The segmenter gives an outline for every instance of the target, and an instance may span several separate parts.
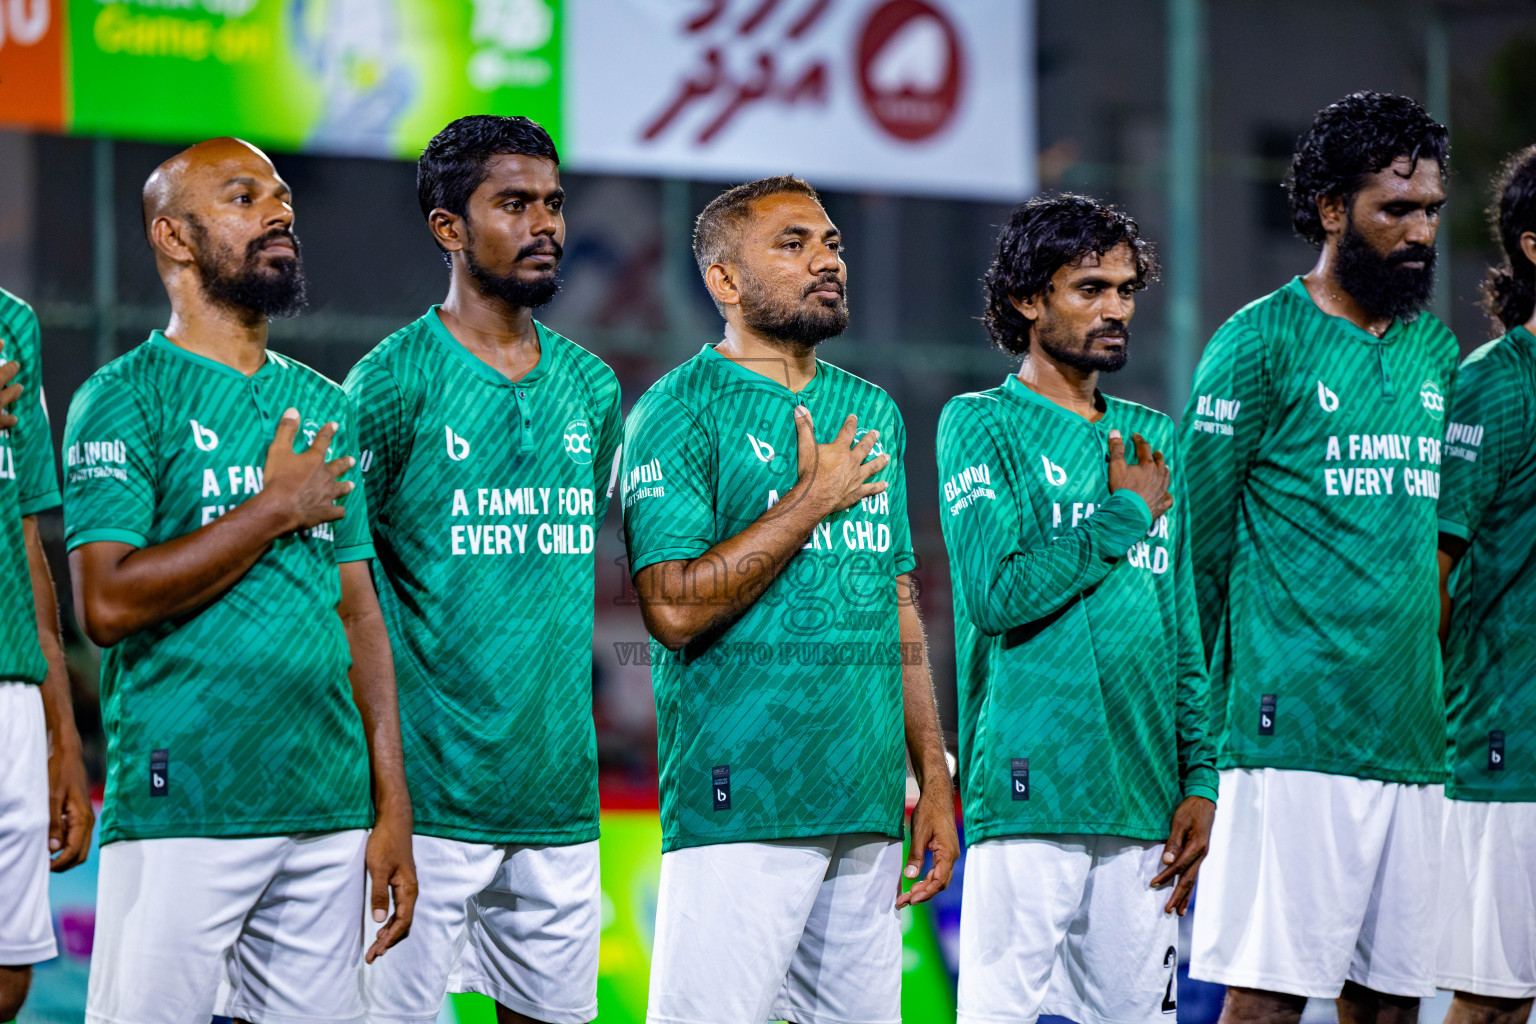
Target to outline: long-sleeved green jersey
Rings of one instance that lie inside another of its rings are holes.
[[[1450,330],[1429,314],[1393,324],[1381,338],[1317,308],[1300,278],[1235,313],[1206,346],[1181,428],[1201,621],[1211,665],[1220,767],[1277,767],[1415,784],[1440,782],[1444,778],[1445,724],[1437,634],[1437,505],[1446,405],[1459,353]]]
[[[1536,596],[1536,384],[1536,337],[1521,327],[1477,350],[1461,365],[1446,437],[1438,529],[1470,542],[1453,579],[1451,626],[1445,652],[1445,687],[1450,726],[1448,796],[1461,800],[1536,801]]]
[[[938,441],[943,526],[954,589],[961,732],[961,786],[968,840],[1037,833],[1110,834],[1150,840],[1166,837],[1172,810],[1184,796],[1216,797],[1216,771],[1207,732],[1207,681],[1194,598],[1192,568],[1173,423],[1160,412],[1105,396],[1103,417],[1095,423],[1057,405],[1010,376],[1000,387],[951,399],[941,418]],[[1106,462],[1110,429],[1142,434],[1174,467],[1175,511],[1153,521],[1146,503],[1131,490],[1109,491]]]

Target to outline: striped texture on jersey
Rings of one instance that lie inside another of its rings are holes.
[[[806,545],[749,610],[720,633],[674,653],[652,642],[652,676],[657,700],[664,848],[853,832],[901,835],[905,776],[901,654],[896,577],[914,568],[906,510],[904,427],[895,405],[880,388],[824,362],[798,395],[764,374],[784,375],[783,366],[763,365],[761,374],[708,348],[654,385],[638,402],[626,426],[621,488],[631,572],[665,560],[693,559],[749,526],[794,486],[799,472],[794,408],[802,403],[810,410],[819,442],[832,440],[850,413],[857,415],[860,430],[875,429],[891,462],[874,479],[889,481],[888,489],[818,523]]]
[[[1215,753],[1207,735],[1208,685],[1194,596],[1186,510],[1172,421],[1159,412],[1105,395],[1103,418],[1094,423],[1042,397],[1011,375],[1001,387],[951,399],[941,418],[938,437],[941,513],[955,594],[957,666],[961,727],[961,781],[968,839],[1044,833],[1105,834],[1147,839],[1165,839],[1173,809],[1184,796],[1216,797]],[[1110,492],[1107,472],[1108,432],[1141,433],[1174,469],[1174,512],[1152,521],[1145,501],[1131,491]]]
[[[1436,509],[1446,402],[1454,378],[1458,346],[1447,328],[1429,314],[1393,325],[1381,339],[1318,308],[1299,278],[1236,313],[1213,337],[1200,362],[1181,430],[1193,531],[1197,591],[1211,671],[1222,766],[1302,769],[1403,783],[1435,783],[1444,777],[1445,724],[1437,643]]]
[[[538,324],[541,353],[537,366],[515,384],[470,352],[445,328],[435,308],[378,345],[349,375],[346,386],[358,418],[374,543],[379,556],[373,569],[394,652],[406,759],[417,833],[475,842],[570,845],[598,838],[596,748],[592,713],[595,538],[606,509],[621,426],[619,385],[613,372],[594,355]]]
[[[19,420],[14,428],[0,431],[0,681],[42,682],[47,668],[38,639],[37,624],[21,518],[59,506],[60,500],[52,440],[42,393],[40,337],[36,317],[24,301],[0,288],[0,335],[5,342],[0,361],[18,363],[18,374],[13,383],[22,385],[22,396],[7,410]]]
[[[133,634],[104,653],[101,680],[102,714],[109,744],[102,841],[184,836],[232,837],[368,827],[371,823],[368,755],[348,676],[350,653],[337,608],[341,593],[338,562],[372,558],[361,489],[344,498],[345,518],[278,539],[238,582],[206,606]],[[340,422],[330,455],[356,454],[355,437],[341,388],[314,371],[273,352],[253,377],[181,348],[158,333],[96,372],[73,397],[66,428],[66,542],[70,549],[100,541],[152,547],[191,533],[259,492],[267,452],[284,409],[299,409],[302,428],[294,447],[302,451],[326,421]]]
[[[1531,631],[1536,612],[1536,444],[1536,339],[1522,327],[1472,353],[1460,368],[1445,441],[1440,509],[1440,531],[1471,541],[1453,575],[1451,625],[1445,651],[1445,685],[1450,727],[1448,795],[1455,799],[1489,801],[1536,801],[1536,638]]]

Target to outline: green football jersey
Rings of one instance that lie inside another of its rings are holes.
[[[610,495],[621,428],[619,384],[602,360],[537,323],[541,352],[537,366],[516,384],[470,352],[445,328],[435,308],[381,343],[352,370],[346,385],[357,419],[376,559],[374,573],[394,652],[407,771],[418,833],[475,842],[569,844],[597,839],[599,813],[592,700],[595,538]]]
[[[1216,799],[1215,755],[1206,733],[1208,689],[1172,420],[1140,405],[1103,395],[1103,417],[1095,424],[1041,396],[1011,374],[1000,387],[951,399],[941,417],[938,434],[941,516],[954,586],[962,799],[968,840],[1041,833],[1107,834],[1152,840],[1166,838],[1173,809],[1186,795]],[[1133,432],[1164,453],[1175,476],[1175,511],[1153,521],[1146,501],[1130,490],[1110,493],[1106,466],[1109,430],[1121,430],[1131,462]]]
[[[0,354],[0,366],[10,361],[20,365],[14,382],[23,385],[23,395],[7,410],[18,418],[17,426],[0,432],[0,681],[42,683],[48,669],[38,639],[36,615],[21,518],[56,507],[61,503],[55,467],[53,446],[42,391],[40,339],[36,316],[24,301],[0,288],[0,336],[6,343]]]
[[[626,425],[620,486],[631,573],[661,561],[693,559],[749,526],[797,483],[798,465],[795,406],[809,408],[820,444],[835,438],[849,413],[858,416],[859,431],[878,430],[877,454],[889,454],[890,463],[870,479],[888,481],[887,489],[817,523],[803,549],[746,612],[719,633],[672,653],[653,640],[650,651],[657,712],[664,850],[727,842],[868,832],[902,835],[905,785],[902,661],[896,577],[913,569],[904,469],[905,433],[899,411],[881,388],[820,360],[814,377],[798,394],[708,347],[657,382],[636,404]]]
[[[338,563],[372,558],[363,493],[359,488],[343,499],[345,518],[279,538],[236,584],[202,608],[140,631],[105,651],[101,671],[101,706],[109,746],[101,840],[269,835],[369,827],[372,821],[369,763],[362,724],[349,683],[350,651],[337,608],[341,593]],[[304,365],[269,351],[264,365],[253,377],[179,347],[157,331],[149,340],[95,372],[73,397],[66,426],[66,542],[69,549],[105,540],[147,548],[193,533],[261,490],[266,454],[285,408],[299,409],[302,427],[294,447],[304,451],[324,422],[339,422],[329,457],[357,452],[345,396],[338,386]]]
[[[1520,327],[1503,337],[1478,349],[1461,365],[1445,438],[1439,529],[1470,542],[1452,579],[1452,617],[1445,653],[1445,687],[1450,727],[1448,797],[1482,801],[1536,801],[1536,635],[1536,566],[1531,559],[1536,543],[1536,338]]]
[[[1439,783],[1444,777],[1445,724],[1437,633],[1437,503],[1446,402],[1459,354],[1451,332],[1430,314],[1392,325],[1382,338],[1319,310],[1298,278],[1237,312],[1212,338],[1201,360],[1180,431],[1201,619],[1210,664],[1219,767],[1276,767],[1414,784]]]

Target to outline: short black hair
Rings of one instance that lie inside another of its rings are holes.
[[[1320,197],[1341,197],[1350,205],[1367,177],[1389,167],[1397,159],[1406,156],[1415,167],[1420,159],[1436,160],[1442,181],[1446,175],[1449,150],[1449,129],[1435,121],[1417,101],[1402,95],[1365,91],[1350,94],[1320,110],[1309,129],[1298,140],[1289,173],[1284,183],[1288,194],[1292,223],[1297,234],[1319,249],[1327,238],[1316,203]]]
[[[1514,154],[1505,164],[1495,182],[1493,201],[1487,211],[1494,236],[1504,253],[1504,262],[1489,269],[1481,289],[1484,308],[1507,331],[1530,320],[1536,309],[1536,267],[1521,249],[1521,234],[1536,231],[1536,144]]]
[[[786,193],[803,195],[820,204],[820,197],[814,188],[803,179],[792,175],[777,175],[737,185],[718,195],[705,206],[696,219],[692,245],[697,266],[702,276],[715,263],[736,261],[738,230],[748,217],[753,203],[764,198]],[[716,306],[724,313],[717,301]]]
[[[983,320],[994,344],[1010,354],[1024,355],[1029,345],[1029,322],[1014,308],[1010,298],[1025,299],[1046,292],[1055,273],[1063,267],[1077,265],[1091,253],[1101,257],[1121,244],[1129,245],[1136,262],[1137,278],[1134,287],[1139,290],[1158,277],[1160,269],[1152,244],[1140,236],[1138,224],[1125,212],[1088,197],[1072,193],[1034,198],[1016,207],[999,235],[995,256],[984,278],[986,302]]]
[[[453,120],[429,142],[418,160],[417,171],[418,199],[424,216],[429,216],[433,209],[442,208],[461,217],[466,214],[469,197],[486,179],[491,158],[500,155],[523,155],[548,159],[559,165],[558,152],[548,132],[537,122],[522,116],[470,115]]]

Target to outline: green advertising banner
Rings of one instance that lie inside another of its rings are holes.
[[[277,149],[415,158],[426,142],[449,120],[467,113],[525,114],[541,122],[559,140],[561,17],[560,0],[67,0],[68,128],[76,133],[184,141],[231,133]]]

